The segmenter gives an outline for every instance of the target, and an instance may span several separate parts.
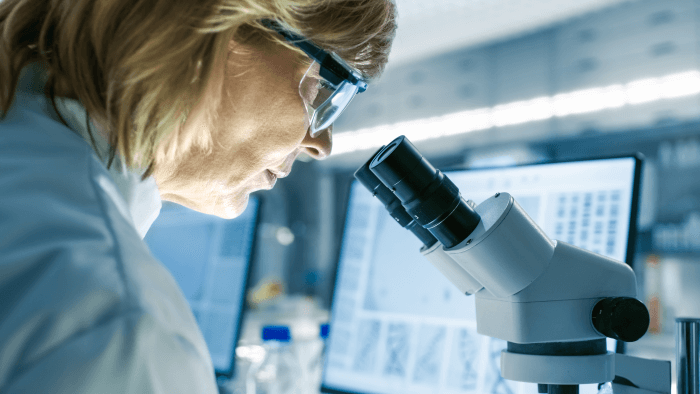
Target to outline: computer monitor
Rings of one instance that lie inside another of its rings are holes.
[[[332,306],[330,334],[322,382],[322,392],[391,394],[396,393],[451,393],[514,394],[537,393],[537,384],[508,381],[500,377],[500,353],[507,346],[505,341],[480,335],[476,330],[475,298],[463,295],[418,252],[422,245],[414,235],[397,224],[378,200],[356,180],[351,187]],[[509,192],[549,236],[631,264],[632,258],[641,162],[637,157],[615,158],[520,166],[504,168],[451,171],[445,172],[461,191],[463,197],[479,203],[497,192]],[[581,385],[581,393],[597,393],[597,385]],[[614,350],[613,340],[607,349]]]
[[[200,213],[176,204],[165,204],[158,218],[146,235],[145,240],[154,256],[166,266],[177,281],[190,305],[207,344],[217,376],[231,377],[235,364],[235,347],[239,336],[250,262],[252,257],[259,206],[259,200],[251,195],[246,210],[238,217],[230,220]]]

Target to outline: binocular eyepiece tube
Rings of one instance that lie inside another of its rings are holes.
[[[419,252],[463,294],[470,295],[479,291],[484,286],[444,252],[445,241],[453,247],[473,231],[479,222],[479,216],[461,197],[455,185],[439,171],[434,169],[405,137],[400,137],[387,147],[383,147],[375,153],[371,159],[355,172],[354,176],[376,197],[382,202],[389,213],[401,226],[411,231],[425,245]],[[377,176],[377,172],[369,167],[378,160],[382,162],[388,160],[387,165],[379,164],[380,168],[392,178],[391,189]],[[415,179],[411,170],[419,170],[419,176]],[[396,193],[397,187],[401,194]],[[462,226],[467,226],[466,232]],[[426,228],[425,224],[433,227]],[[402,167],[403,163],[409,167]]]
[[[462,197],[458,189],[452,181],[428,162],[405,136],[400,136],[379,151],[374,157],[369,165],[371,172],[398,198],[408,214],[447,248],[453,247],[468,237],[477,226],[480,220],[479,214],[472,209]]]
[[[408,214],[402,205],[400,200],[379,180],[369,168],[371,160],[367,162],[354,173],[355,178],[383,203],[390,215],[396,220],[398,224],[410,231],[423,243],[426,248],[432,247],[437,241],[435,237],[430,232],[424,228]],[[373,159],[381,150],[381,149],[373,154]]]

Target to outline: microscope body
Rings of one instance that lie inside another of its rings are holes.
[[[482,221],[466,240],[449,249],[440,245],[422,249],[421,253],[463,292],[475,295],[478,333],[507,341],[508,349],[503,351],[501,359],[501,374],[506,379],[553,386],[548,392],[568,392],[553,388],[615,381],[623,367],[631,362],[644,368],[626,372],[625,381],[654,378],[644,387],[656,389],[644,391],[637,385],[635,393],[670,393],[670,362],[636,359],[606,351],[605,336],[593,324],[596,307],[604,299],[635,299],[637,294],[636,278],[632,269],[626,264],[563,242],[550,240],[508,193],[498,193],[475,208]],[[619,385],[616,392],[622,392],[628,387]],[[618,325],[617,330],[635,329]],[[460,267],[468,275],[459,275]]]

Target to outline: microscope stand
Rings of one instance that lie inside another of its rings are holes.
[[[584,354],[588,353],[596,353],[596,348],[600,349],[601,341],[585,341],[577,343],[539,344],[521,345],[508,342],[508,350],[502,351],[501,364],[502,376],[506,379],[540,384],[540,393],[547,384],[557,386],[570,386],[606,382],[612,382],[613,394],[671,394],[671,361],[645,359],[632,356],[607,352],[603,354]],[[565,390],[554,390],[550,388],[549,392],[565,393]],[[555,355],[551,353],[563,353],[569,355]],[[579,393],[576,388],[571,392]],[[528,353],[544,353],[542,354],[526,354]]]

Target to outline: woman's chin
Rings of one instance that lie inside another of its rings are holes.
[[[241,196],[229,197],[225,201],[223,205],[221,214],[217,214],[217,216],[227,219],[232,219],[241,215],[245,210],[248,204],[249,198],[249,194],[246,193]]]

